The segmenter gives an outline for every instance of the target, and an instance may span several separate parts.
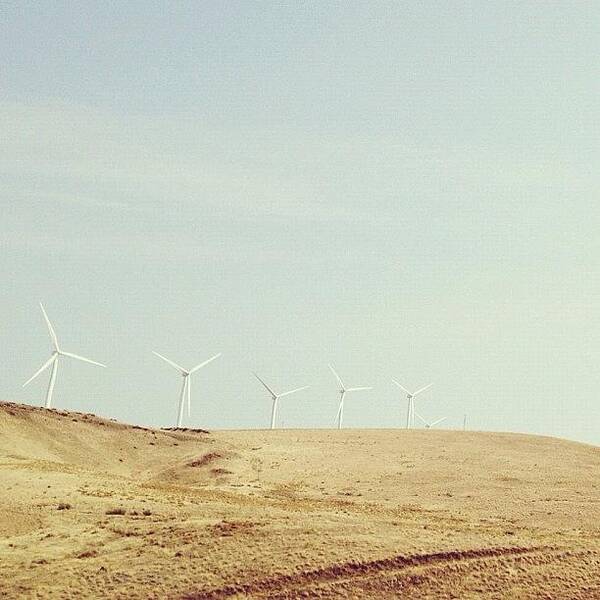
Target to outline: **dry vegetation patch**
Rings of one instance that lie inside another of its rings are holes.
[[[297,597],[416,598],[600,598],[600,542],[597,521],[600,492],[593,475],[600,470],[600,451],[592,446],[530,436],[438,431],[268,431],[212,432],[184,430],[156,431],[119,424],[88,415],[0,404],[0,460],[4,465],[0,497],[0,597],[9,599],[53,597],[102,598],[293,598]]]

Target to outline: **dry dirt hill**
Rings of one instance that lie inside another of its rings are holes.
[[[148,430],[81,414],[52,411],[3,402],[0,406],[0,598],[389,598],[600,598],[600,448],[549,438],[507,434],[421,430],[298,430],[217,432]]]

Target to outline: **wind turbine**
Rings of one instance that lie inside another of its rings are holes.
[[[419,420],[423,423],[425,428],[428,429],[433,427],[446,419],[446,417],[443,417],[432,422],[428,422],[420,415],[415,410],[415,414]]]
[[[59,358],[63,356],[75,359],[102,367],[107,366],[100,363],[72,353],[66,352],[60,349],[56,333],[51,323],[41,302],[40,306],[50,334],[54,349],[51,356],[34,375],[23,384],[23,388],[49,367],[52,366],[49,384],[47,391],[45,405],[46,408],[51,408],[52,398],[54,388],[58,369]]]
[[[172,366],[179,371],[183,378],[183,384],[181,389],[178,413],[177,425],[178,429],[182,427],[183,416],[186,399],[187,397],[187,407],[188,417],[190,416],[191,410],[191,384],[190,375],[208,364],[220,356],[222,355],[219,353],[189,370],[185,369],[169,359],[157,352],[153,351],[154,354]]]
[[[347,388],[339,375],[330,364],[329,367],[339,383],[340,387],[339,394],[340,392],[340,399],[338,411],[336,417],[338,425],[338,429],[342,429],[343,413],[344,401],[346,393],[351,392],[363,390],[371,390],[373,387],[359,387]]]
[[[432,383],[419,389],[413,393],[411,392],[403,386],[396,380],[392,377],[392,381],[402,390],[407,394],[408,405],[407,410],[407,422],[406,427],[407,429],[414,425],[414,398],[418,395],[431,387],[434,384]]]
[[[273,403],[272,406],[271,420],[271,424],[270,428],[275,429],[277,407],[279,399],[283,397],[308,388],[310,386],[305,386],[301,387],[285,392],[278,394],[270,387],[254,372],[253,373],[257,379],[266,389],[271,395]]]

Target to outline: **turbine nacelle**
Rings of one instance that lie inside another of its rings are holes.
[[[221,352],[196,366],[191,369],[185,369],[173,361],[153,350],[153,353],[178,371],[183,379],[183,385],[181,390],[179,407],[177,425],[178,429],[182,426],[183,414],[185,404],[187,399],[188,418],[190,416],[191,410],[191,374],[210,363],[221,355]]]
[[[419,389],[413,393],[402,385],[396,379],[392,378],[393,383],[403,391],[405,391],[408,402],[406,427],[407,429],[414,425],[414,418],[415,414],[414,405],[414,398],[431,387],[433,383],[427,385]]]
[[[98,366],[102,367],[106,367],[106,365],[79,355],[61,350],[59,346],[57,336],[55,331],[41,302],[40,307],[47,325],[48,329],[54,348],[50,357],[34,375],[23,384],[23,388],[32,381],[48,368],[52,365],[52,368],[49,385],[46,396],[45,408],[51,408],[52,396],[56,378],[59,357],[63,356],[71,358]]]
[[[271,429],[275,429],[275,424],[277,407],[277,403],[279,399],[285,396],[290,395],[297,392],[308,388],[310,386],[305,386],[293,389],[289,391],[277,394],[266,382],[261,379],[257,373],[253,372],[253,374],[256,378],[270,394],[273,403],[272,406]]]
[[[419,389],[413,393],[402,385],[396,379],[392,378],[393,383],[402,390],[406,393],[408,399],[412,399],[428,389],[433,386],[433,382]]]
[[[424,428],[428,429],[432,428],[436,425],[446,420],[446,417],[443,417],[431,422],[426,421],[419,413],[415,411],[415,413],[419,420],[423,423],[424,427]]]
[[[339,375],[331,365],[328,366],[336,378],[338,382],[340,387],[339,391],[340,395],[340,399],[337,416],[338,429],[341,429],[343,416],[343,402],[345,394],[349,392],[359,391],[366,390],[371,390],[373,387],[359,387],[347,388]]]

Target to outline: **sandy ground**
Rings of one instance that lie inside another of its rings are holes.
[[[146,430],[87,415],[53,411],[6,403],[0,405],[0,597],[5,598],[458,598],[600,598],[600,448],[551,438],[506,434],[424,430],[300,430],[203,432]]]

